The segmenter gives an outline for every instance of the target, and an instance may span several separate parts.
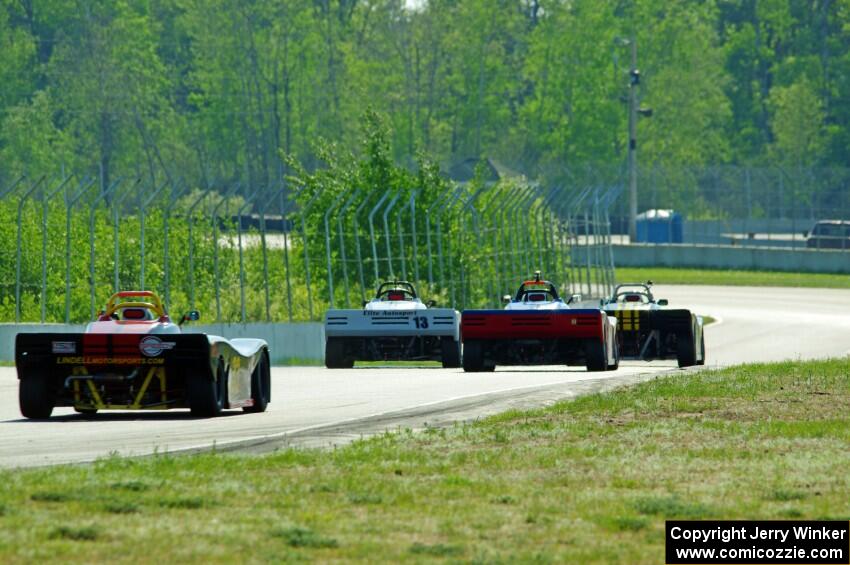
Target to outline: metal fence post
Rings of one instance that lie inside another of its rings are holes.
[[[285,278],[286,282],[288,317],[290,324],[293,320],[292,298],[291,275],[288,246],[289,248],[289,239],[287,235],[287,227],[289,220],[289,212],[287,202],[284,198],[283,193],[281,193],[279,202],[280,212],[282,218],[284,242],[284,265],[286,274]],[[303,191],[303,187],[296,192],[296,198]],[[295,202],[290,202],[291,208],[295,206]]]
[[[361,298],[361,302],[365,302],[365,280],[360,240],[359,215],[368,202],[368,196],[357,207],[353,215],[353,226],[356,254],[356,261],[358,266],[358,270]]]
[[[501,267],[499,259],[500,255],[499,234],[499,229],[496,224],[496,220],[500,217],[500,210],[503,208],[505,201],[510,201],[512,195],[502,188],[498,188],[493,194],[481,212],[482,217],[486,218],[489,224],[489,230],[492,235],[492,250],[490,261],[492,272],[492,277],[488,272],[487,276],[488,282],[488,303],[498,306],[501,299],[501,293],[499,289],[501,285]],[[492,282],[496,281],[495,292]],[[495,210],[490,210],[495,207]]]
[[[398,200],[400,195],[396,193],[393,197],[383,213],[383,222],[385,233],[385,238],[387,254],[388,270],[390,278],[394,280],[395,276],[393,266],[391,244],[391,237],[388,222],[388,215]]]
[[[190,303],[190,309],[195,310],[196,308],[195,282],[194,277],[194,224],[195,212],[198,207],[211,191],[211,187],[206,189],[202,189],[200,195],[191,203],[187,212],[189,245],[188,251],[189,261],[189,281]]]
[[[555,189],[550,187],[542,196],[542,199],[538,208],[538,215],[542,231],[541,240],[542,253],[541,257],[542,267],[548,273],[557,273],[557,268],[553,260],[553,233],[554,225],[551,219],[551,209],[550,205]]]
[[[360,194],[361,190],[357,188],[352,196],[345,202],[341,208],[337,218],[338,228],[338,235],[340,248],[341,260],[343,272],[346,308],[350,308],[350,293],[349,280],[347,266],[347,259],[344,240],[344,233],[343,222],[345,213],[349,207]]]
[[[416,220],[415,203],[415,199],[418,193],[418,189],[412,192],[409,203],[410,207],[411,219],[412,252],[412,258],[414,279],[418,284],[419,280],[419,275],[417,241]]]
[[[580,215],[579,208],[591,189],[585,187],[572,202],[570,208],[570,218],[569,220],[576,247],[581,247],[585,256],[582,258],[586,263],[589,259],[589,250],[587,247],[587,241],[586,237],[582,246],[579,231],[578,219]],[[573,259],[571,265],[577,275],[572,278],[579,284],[577,289],[579,293],[583,292],[582,287],[586,270]],[[589,288],[589,278],[587,282]]]
[[[396,228],[398,232],[398,238],[400,247],[399,251],[401,266],[402,280],[408,280],[407,274],[406,261],[404,246],[404,237],[402,223],[402,214],[405,208],[403,204],[399,206],[396,216]]]
[[[387,190],[379,200],[377,204],[373,207],[368,216],[369,228],[374,266],[375,280],[376,283],[380,279],[377,254],[376,239],[374,231],[374,215],[380,207],[389,196],[392,190]]]
[[[522,230],[523,220],[520,216],[521,210],[527,207],[531,199],[531,192],[529,187],[524,187],[521,192],[521,196],[512,211],[513,227],[513,240],[512,252],[516,260],[515,265],[516,270],[515,274],[515,278],[524,278],[530,275],[531,268],[526,247],[525,238],[527,230]]]
[[[554,186],[552,196],[548,206],[552,227],[553,262],[556,270],[559,274],[562,284],[568,284],[569,239],[565,238],[564,221],[561,215],[558,204],[559,201],[562,197],[563,186]]]
[[[165,182],[154,190],[152,194],[146,199],[140,194],[140,280],[140,290],[146,290],[145,281],[145,227],[147,207],[169,183]]]
[[[308,311],[309,319],[313,321],[313,307],[311,283],[310,270],[310,264],[309,247],[306,226],[306,213],[310,207],[324,191],[324,187],[320,187],[303,208],[299,211],[304,248],[305,274],[308,305]]]
[[[406,206],[400,205],[396,216],[397,224],[397,229],[399,237],[400,255],[402,270],[402,280],[408,280],[407,272],[406,257],[404,241],[404,234],[402,220],[402,216]],[[414,280],[418,282],[418,273],[416,253],[416,246],[415,211],[414,207],[415,197],[417,190],[413,190],[408,201],[410,208],[411,216],[412,238],[413,252],[412,261],[415,272]]]
[[[80,182],[80,189],[71,199],[66,199],[66,232],[65,255],[65,316],[64,320],[66,324],[70,324],[71,274],[71,219],[73,207],[88,190],[95,185],[95,179],[85,179]]]
[[[48,228],[49,201],[70,181],[73,175],[64,178],[54,190],[42,194],[43,215],[42,216],[42,245],[41,264],[42,270],[40,299],[41,313],[40,322],[45,323],[46,313],[47,287],[47,250]]]
[[[431,212],[440,205],[445,198],[452,195],[454,191],[448,190],[437,197],[431,205],[426,211],[425,217],[426,231],[426,244],[428,256],[428,277],[429,285],[433,287],[434,283],[432,260],[432,255],[430,221]]]
[[[237,228],[238,248],[239,264],[240,286],[240,319],[243,325],[246,321],[245,277],[244,262],[242,240],[242,217],[243,213],[252,203],[254,199],[259,193],[261,189],[257,188],[251,195],[246,198],[242,206],[237,211]]]
[[[219,268],[218,211],[221,206],[226,204],[232,195],[241,185],[238,183],[231,186],[225,193],[219,202],[214,206],[211,217],[213,237],[214,251],[213,261],[216,310],[216,322],[221,323],[221,317],[220,284]]]
[[[16,259],[15,316],[16,323],[20,323],[20,317],[21,272],[22,252],[22,219],[23,207],[26,201],[42,183],[46,177],[42,176],[26,190],[20,199],[18,204],[17,217]]]
[[[533,242],[537,252],[537,257],[538,269],[548,273],[544,261],[542,247],[542,233],[545,228],[540,216],[541,211],[545,198],[539,192],[536,192],[529,208],[530,218],[534,227]]]
[[[486,189],[486,186],[482,186],[464,202],[460,212],[461,227],[460,238],[461,247],[464,248],[463,243],[463,239],[466,233],[465,226],[465,218],[463,210],[468,209],[471,213],[473,224],[473,231],[475,235],[476,245],[476,249],[480,251],[483,247],[481,239],[480,228],[480,220],[478,212],[474,207],[474,203]],[[468,298],[466,280],[467,282],[466,270],[461,262],[461,299],[465,308],[469,303]],[[478,261],[476,257],[472,257],[470,261],[468,257],[466,263],[470,265],[477,265]],[[488,277],[488,293],[490,290],[489,286],[491,282]]]
[[[281,197],[286,185],[282,185],[270,198],[261,204],[260,218],[261,243],[263,262],[263,270],[265,309],[265,317],[267,322],[271,322],[270,307],[269,275],[267,251],[266,226],[266,211],[273,201]],[[285,228],[283,214],[281,214],[281,230],[283,234]]]
[[[90,261],[89,266],[90,270],[89,274],[90,284],[90,319],[94,319],[96,312],[96,284],[95,261],[95,226],[98,204],[102,199],[106,202],[113,192],[117,190],[123,180],[119,177],[97,195],[90,209],[89,226]]]
[[[512,252],[512,241],[510,227],[510,223],[506,226],[505,222],[510,220],[510,215],[514,207],[519,201],[522,195],[521,191],[515,190],[508,195],[507,200],[499,209],[499,229],[494,240],[494,244],[497,250],[497,254],[500,258],[499,264],[500,276],[499,282],[502,289],[511,289],[511,286],[514,282],[515,271],[514,266],[514,258]],[[496,299],[501,300],[501,295]]]
[[[443,244],[442,231],[442,215],[438,214],[436,218],[437,236],[438,262],[440,281],[440,287],[445,289],[444,264]],[[453,193],[448,205],[444,208],[444,212],[448,212],[450,220],[453,208],[457,201],[463,194],[463,189],[458,187]],[[449,284],[450,303],[452,307],[455,307],[455,286],[453,280]],[[451,242],[448,241],[446,246],[450,249]]]
[[[326,210],[323,217],[325,232],[325,242],[327,257],[328,280],[329,302],[329,308],[335,309],[334,296],[333,273],[330,230],[329,223],[329,215],[337,205],[341,202],[345,195],[348,189],[343,189],[332,201]]]
[[[163,242],[165,307],[167,311],[170,310],[171,301],[170,296],[170,259],[169,236],[169,230],[170,216],[173,208],[175,208],[178,200],[186,189],[186,185],[181,181],[175,186],[172,182],[168,202],[164,210],[163,221],[164,238]]]
[[[138,178],[128,191],[114,199],[112,204],[113,216],[114,259],[114,292],[120,292],[120,241],[119,220],[120,206],[127,197],[133,193],[133,188],[139,185],[142,179]]]
[[[535,227],[535,233],[537,228],[531,221],[524,230],[520,230],[521,238],[523,242],[524,248],[523,256],[525,257],[526,267],[526,276],[530,276],[537,269],[532,266],[534,261],[532,245],[533,246],[532,236],[533,238],[531,227]],[[532,219],[531,211],[535,204],[537,197],[533,188],[527,187],[527,198],[521,208],[524,213],[523,218]]]
[[[16,180],[11,183],[6,187],[0,191],[0,199],[5,198],[7,195],[12,193],[17,187],[17,186],[27,178],[26,175],[20,175]]]

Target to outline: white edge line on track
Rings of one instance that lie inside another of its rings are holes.
[[[376,418],[410,410],[477,397],[516,391],[540,388],[563,384],[572,384],[564,381],[556,381],[548,383],[507,388],[454,397],[421,404],[416,404],[391,410],[369,414],[352,418],[329,422],[269,434],[232,440],[221,443],[216,441],[169,450],[166,446],[164,451],[156,451],[161,446],[154,446],[154,451],[124,456],[134,458],[147,457],[155,455],[176,455],[205,452],[220,447],[224,449],[232,449],[242,445],[247,446],[255,443],[259,445],[281,439],[297,434],[317,429],[330,428]],[[68,464],[72,465],[93,463],[105,456],[98,457],[70,462],[50,463],[27,468]],[[643,375],[663,375],[679,369],[671,367],[658,373],[638,372],[631,376],[637,377]],[[572,382],[578,382],[598,379],[592,378]]]

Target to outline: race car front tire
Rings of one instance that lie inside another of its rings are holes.
[[[38,372],[24,376],[19,383],[19,403],[21,412],[24,417],[31,419],[46,419],[50,417],[55,404],[55,392],[50,374]]]
[[[608,368],[606,348],[605,343],[601,340],[593,338],[585,341],[585,345],[586,367],[589,372],[593,372],[604,371]]]
[[[225,403],[227,375],[223,361],[220,361],[215,379],[211,379],[206,375],[199,373],[190,373],[187,378],[187,402],[193,415],[199,417],[211,417],[218,416],[221,412]]]
[[[450,336],[443,336],[441,339],[441,359],[443,368],[457,368],[461,366],[461,347],[460,342],[455,340]]]
[[[265,412],[270,398],[270,372],[268,354],[266,350],[261,355],[260,360],[252,373],[251,380],[251,395],[253,402],[252,406],[242,408],[245,413],[258,413]]]
[[[326,342],[325,359],[325,367],[331,369],[353,368],[354,364],[354,359],[345,357],[345,339],[337,337],[329,337]]]

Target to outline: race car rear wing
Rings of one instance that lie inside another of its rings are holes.
[[[581,339],[592,338],[605,339],[603,326],[608,316],[603,311],[592,309],[575,309],[573,310],[541,310],[537,311],[497,310],[466,310],[462,313],[461,330],[464,341],[471,339]]]
[[[127,370],[137,366],[160,367],[191,367],[193,371],[208,371],[212,378],[211,359],[218,357],[205,334],[166,334],[162,335],[140,334],[26,333],[16,335],[15,356],[18,379],[25,378],[34,372],[47,371],[52,374],[85,373],[91,374]]]

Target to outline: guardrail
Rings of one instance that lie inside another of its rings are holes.
[[[839,250],[793,249],[760,247],[746,247],[726,245],[615,245],[613,251],[616,264],[621,267],[640,267],[653,266],[687,268],[704,268],[738,270],[769,270],[793,272],[808,272],[850,274],[850,253]]]

